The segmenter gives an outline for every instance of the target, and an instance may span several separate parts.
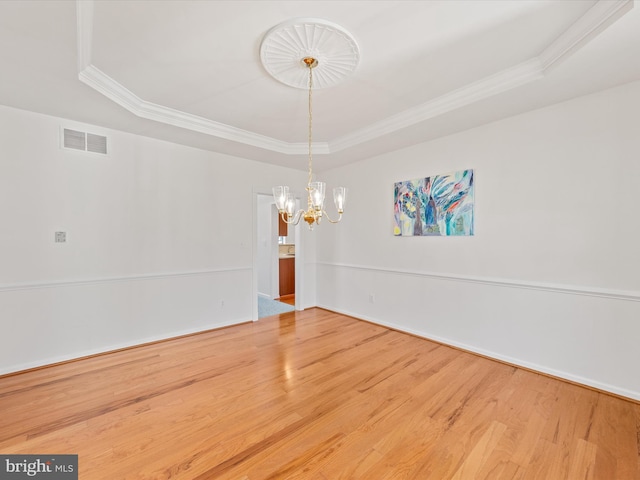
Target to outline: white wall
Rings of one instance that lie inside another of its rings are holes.
[[[637,344],[640,337],[640,228],[637,187],[640,177],[640,85],[639,81],[371,159],[328,172],[324,177],[330,186],[344,184],[351,189],[344,220],[337,228],[318,229],[317,301],[322,306],[623,395],[640,400],[640,349]],[[472,237],[393,237],[393,182],[459,170],[473,167],[476,181],[476,235]]]
[[[636,274],[640,259],[636,185],[640,176],[640,83],[636,82],[328,172],[320,177],[331,186],[343,184],[351,189],[344,221],[308,232],[301,226],[296,260],[302,261],[304,308],[316,304],[640,400],[640,348],[640,275]],[[277,184],[303,185],[307,174],[114,131],[110,131],[0,106],[0,374],[148,341],[250,320],[252,304],[256,193]],[[392,235],[392,202],[394,181],[474,167],[476,178],[476,236],[467,238],[397,238]],[[107,158],[59,149],[59,128],[63,126],[108,135],[110,152]],[[54,231],[68,231],[67,244],[54,244]],[[232,197],[237,216],[224,208]]]
[[[283,183],[304,184],[306,173],[241,159],[0,106],[0,323],[0,374],[98,352],[245,321],[252,320],[252,271],[254,256],[255,191]],[[61,149],[59,139],[61,126],[108,136],[109,155],[103,156]],[[67,231],[67,244],[54,244],[54,231]],[[306,251],[314,258],[312,246]],[[307,298],[316,299],[312,291]]]

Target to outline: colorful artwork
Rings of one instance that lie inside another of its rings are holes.
[[[468,236],[474,234],[474,179],[473,170],[469,169],[445,175],[440,175],[395,183],[394,204],[394,236]]]

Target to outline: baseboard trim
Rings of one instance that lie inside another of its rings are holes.
[[[495,361],[556,379],[635,403],[640,405],[640,393],[621,388],[539,365],[499,354],[441,337],[405,327],[389,322],[382,321],[378,319],[357,314],[351,312],[318,304],[318,308],[343,315],[396,331],[441,344],[462,351]]]
[[[149,338],[141,341],[141,343],[124,344],[108,346],[103,349],[80,353],[76,356],[62,357],[51,359],[45,359],[41,362],[16,366],[16,370],[5,371],[4,373],[0,371],[0,379],[29,372],[88,359],[161,343],[183,338],[216,331],[235,326],[252,323],[254,322],[246,321],[238,321],[224,322],[214,327],[203,330],[193,330],[182,332],[175,332],[166,337]]]

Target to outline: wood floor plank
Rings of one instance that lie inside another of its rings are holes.
[[[78,453],[82,480],[118,479],[231,480],[296,479],[323,480],[360,479],[549,479],[640,480],[640,405],[356,319],[320,309],[310,309],[303,312],[292,312],[248,323],[0,378],[0,453]]]
[[[493,421],[477,443],[475,444],[473,448],[465,458],[461,465],[452,477],[452,480],[462,480],[472,478],[478,478],[480,469],[483,467],[485,462],[489,458],[500,441],[507,427],[501,423]]]
[[[617,478],[632,478],[638,470],[636,455],[640,458],[640,433],[634,411],[639,406],[618,402],[615,398],[604,396],[598,401],[598,408],[594,410],[592,417],[592,425],[586,439],[591,444],[597,445],[597,455],[595,459],[594,472],[595,478],[613,471]],[[637,435],[638,442],[634,445],[620,440],[625,437]]]

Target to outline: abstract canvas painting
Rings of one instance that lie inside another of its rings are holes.
[[[474,234],[474,176],[472,168],[445,175],[438,175],[395,183],[394,196],[394,236],[468,236]]]

